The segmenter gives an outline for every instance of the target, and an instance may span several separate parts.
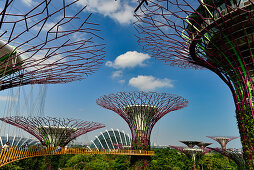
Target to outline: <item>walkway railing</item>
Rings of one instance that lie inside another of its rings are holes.
[[[50,148],[42,147],[30,146],[28,147],[15,147],[2,149],[0,152],[0,167],[1,167],[12,162],[14,162],[18,160],[29,158],[38,156],[51,155],[73,154],[101,154],[120,155],[127,155],[148,156],[152,156],[154,155],[154,151],[134,150],[129,150],[111,149],[96,150],[98,149],[90,150],[82,148]]]

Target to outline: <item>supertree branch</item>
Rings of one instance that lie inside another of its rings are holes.
[[[229,149],[225,150],[221,148],[214,148],[208,147],[208,148],[221,154],[225,156],[234,161],[237,165],[239,169],[246,170],[247,168],[245,164],[245,163],[242,152],[238,150],[231,150]]]
[[[115,94],[105,95],[96,100],[97,104],[105,108],[113,111],[120,115],[127,123],[131,129],[132,137],[132,141],[133,149],[145,149],[145,147],[150,150],[150,135],[153,127],[158,120],[166,114],[173,111],[180,109],[186,106],[188,102],[187,100],[179,96],[164,93],[146,92],[138,91],[136,92],[119,92]]]
[[[135,23],[138,34],[138,43],[142,46],[144,50],[152,56],[167,63],[181,67],[198,69],[205,68],[210,70],[217,74],[227,85],[231,91],[234,99],[236,110],[236,116],[240,133],[245,158],[249,166],[254,168],[254,132],[254,111],[253,107],[254,99],[253,95],[254,67],[253,61],[254,27],[253,17],[254,13],[253,6],[253,0],[242,0],[238,1],[234,0],[200,0],[196,1],[178,0],[166,1],[168,0],[156,0],[154,1],[148,0],[148,6],[141,6],[136,15],[138,21]]]
[[[0,90],[28,84],[47,84],[64,83],[72,81],[84,79],[89,75],[95,72],[102,63],[105,54],[103,40],[98,34],[99,33],[98,24],[91,22],[91,14],[84,13],[86,7],[80,9],[76,4],[78,0],[68,3],[64,0],[58,2],[50,0],[42,0],[31,5],[32,7],[28,9],[21,1],[11,1],[6,1],[5,7],[0,14],[0,66]],[[75,12],[73,12],[72,8],[75,8]]]
[[[62,147],[66,145],[71,141],[81,135],[97,129],[105,127],[105,125],[100,123],[84,121],[75,119],[70,119],[50,117],[30,117],[12,116],[14,117],[10,117],[0,118],[2,121],[22,129],[29,133],[38,139],[42,144],[42,145],[52,147],[60,146]]]

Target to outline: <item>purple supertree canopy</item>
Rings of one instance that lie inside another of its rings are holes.
[[[97,70],[99,66],[103,63],[104,53],[104,48],[103,39],[98,35],[98,24],[91,22],[91,14],[86,14],[82,11],[86,8],[80,8],[76,5],[77,1],[61,1],[45,0],[37,1],[30,6],[26,6],[20,1],[7,0],[5,2],[0,0],[0,6],[4,7],[0,12],[0,75],[1,79],[0,86],[0,90],[28,84],[47,84],[64,83],[72,81],[84,79],[89,75]]]
[[[181,67],[198,69],[205,68],[214,72],[224,81],[231,91],[234,99],[236,110],[236,116],[245,158],[249,167],[254,168],[254,102],[254,59],[253,55],[254,51],[253,47],[254,41],[254,24],[253,20],[254,10],[254,0],[200,0],[196,1],[180,0],[147,0],[148,5],[143,4],[138,10],[136,16],[138,21],[134,24],[138,32],[138,42],[148,54],[164,62]]]
[[[1,120],[12,125],[13,125],[26,131],[38,139],[42,144],[43,145],[52,147],[61,146],[65,146],[71,141],[81,135],[94,130],[105,127],[105,125],[100,123],[84,121],[75,119],[56,118],[52,117],[28,117],[12,116],[14,117],[10,117],[0,118],[0,120]]]
[[[187,106],[188,101],[182,97],[170,94],[163,93],[147,92],[138,91],[136,92],[119,92],[115,94],[105,95],[97,99],[97,104],[105,108],[113,111],[120,115],[128,124],[131,130],[132,136],[132,144],[134,149],[150,149],[150,135],[153,127],[158,120],[166,114],[173,111],[180,109]]]

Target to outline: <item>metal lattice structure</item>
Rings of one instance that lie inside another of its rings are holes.
[[[254,28],[254,24],[253,20],[254,10],[253,0],[200,0],[196,1],[178,0],[148,0],[148,6],[144,5],[140,7],[136,16],[138,20],[136,23],[136,28],[138,32],[138,42],[148,54],[171,65],[176,65],[180,67],[198,69],[205,68],[210,70],[217,74],[227,85],[230,89],[233,95],[236,109],[236,116],[237,120],[244,152],[244,156],[250,167],[254,168],[254,133],[252,133],[254,129],[254,110],[253,106],[254,100],[253,93],[254,85],[254,64],[253,60]]]
[[[221,148],[210,148],[210,147],[208,148],[219,153],[227,157],[232,160],[237,164],[238,168],[242,170],[246,170],[247,168],[245,164],[245,162],[243,156],[242,151],[237,150],[233,150],[227,149],[225,150]]]
[[[115,94],[105,95],[97,99],[97,104],[107,109],[114,111],[124,119],[130,127],[132,135],[132,149],[145,150],[150,150],[150,137],[152,129],[157,121],[161,118],[166,114],[172,111],[178,110],[186,106],[188,102],[187,100],[179,96],[164,93],[146,92],[138,91],[136,92],[119,92]],[[138,162],[137,158],[133,158],[134,165]]]
[[[24,130],[29,133],[35,137],[40,141],[42,145],[49,147],[55,147],[59,146],[61,147],[65,146],[71,141],[79,136],[94,130],[105,127],[103,124],[94,122],[83,121],[75,119],[56,118],[52,117],[30,117],[12,116],[14,117],[10,117],[0,118],[0,120],[15,126]]]
[[[239,138],[237,137],[232,137],[218,136],[207,136],[207,137],[212,139],[216,141],[221,145],[221,149],[226,150],[226,147],[227,143],[233,140]]]
[[[99,66],[103,63],[104,53],[104,48],[103,39],[98,35],[98,24],[91,22],[91,14],[85,14],[82,12],[85,8],[78,9],[76,5],[77,1],[64,1],[58,2],[50,0],[43,0],[31,4],[31,8],[21,3],[24,1],[7,0],[0,2],[0,6],[4,7],[0,14],[0,90],[2,90],[18,86],[30,84],[47,84],[64,83],[83,79],[97,70]],[[75,12],[70,9],[75,8]]]

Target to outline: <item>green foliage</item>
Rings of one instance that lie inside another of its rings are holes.
[[[251,107],[245,107],[238,111],[237,112],[237,118],[238,126],[241,136],[242,139],[246,139],[245,140],[241,140],[243,148],[245,161],[247,166],[253,168],[254,170],[254,156],[251,148],[254,144],[254,122],[251,109],[249,108]]]
[[[219,169],[230,170],[237,170],[237,167],[235,163],[227,158],[227,157],[221,155],[221,154],[215,153],[217,154],[208,155],[204,156],[200,159],[198,163],[199,167],[203,167],[204,169],[221,170]]]
[[[35,158],[21,160],[19,161],[14,162],[10,164],[8,164],[5,166],[1,168],[0,169],[3,170],[29,170],[27,169],[32,170],[42,170],[46,169],[45,161],[45,157],[33,157]]]

